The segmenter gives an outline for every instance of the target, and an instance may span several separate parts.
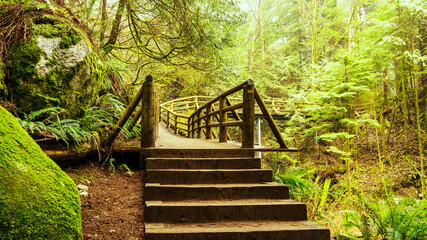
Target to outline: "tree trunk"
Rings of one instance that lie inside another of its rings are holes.
[[[125,8],[126,2],[126,0],[120,0],[119,3],[117,11],[112,27],[108,41],[103,45],[104,55],[107,55],[112,49],[111,45],[114,45],[116,42],[118,38],[119,32],[120,34],[120,25],[123,13]]]
[[[107,16],[106,5],[106,1],[108,0],[102,0],[101,3],[101,24],[100,37],[100,41],[101,45],[105,37],[106,21]]]

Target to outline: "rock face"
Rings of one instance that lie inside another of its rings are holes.
[[[86,109],[92,105],[99,92],[103,79],[105,68],[98,55],[84,32],[67,19],[49,15],[44,15],[31,19],[32,24],[31,37],[30,41],[20,43],[16,46],[11,46],[9,50],[9,58],[7,62],[9,89],[13,101],[21,111],[27,113],[49,107],[61,107],[66,109],[68,117],[77,117]]]
[[[82,239],[80,207],[80,200],[78,191],[74,183],[52,160],[48,158],[9,112],[0,107],[0,224],[0,239]]]

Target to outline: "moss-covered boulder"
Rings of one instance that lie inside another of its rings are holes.
[[[100,90],[104,75],[105,67],[85,32],[68,19],[38,12],[29,20],[31,27],[30,34],[32,40],[9,46],[7,65],[8,77],[7,81],[11,98],[20,110],[27,113],[49,107],[61,107],[66,109],[69,117],[76,117],[93,104]]]
[[[80,198],[75,184],[52,160],[47,157],[36,143],[21,127],[14,117],[0,106],[0,233],[0,239],[82,239],[80,208]]]

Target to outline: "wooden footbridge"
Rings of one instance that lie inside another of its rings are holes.
[[[145,231],[143,240],[162,239],[202,239],[206,240],[255,239],[316,240],[330,240],[329,230],[307,220],[306,204],[289,199],[289,190],[286,185],[273,183],[271,170],[261,169],[261,158],[254,157],[255,151],[296,151],[287,147],[270,113],[283,114],[285,103],[263,101],[252,81],[248,80],[216,97],[192,97],[171,101],[158,106],[152,77],[148,76],[143,86],[137,94],[105,143],[106,146],[111,146],[118,133],[137,106],[142,100],[141,110],[133,117],[131,126],[141,118],[141,145],[132,149],[139,156],[140,166],[145,169],[144,190],[143,195],[145,206],[144,213]],[[279,144],[279,148],[255,148],[255,122],[256,116],[264,118],[268,123]],[[231,127],[239,127],[242,131],[240,144],[228,144],[227,129]],[[240,94],[243,98],[231,98],[231,94]],[[159,128],[160,118],[163,122]]]

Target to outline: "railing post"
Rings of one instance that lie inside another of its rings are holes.
[[[212,129],[210,125],[212,124],[212,116],[210,116],[210,114],[212,111],[212,107],[213,106],[209,105],[207,107],[206,116],[207,114],[206,123],[206,139],[212,139]]]
[[[227,142],[227,129],[225,125],[224,127],[224,123],[227,122],[227,112],[223,112],[223,110],[221,109],[225,108],[226,104],[225,97],[220,97],[219,100],[219,118],[220,122],[219,133],[219,142]]]
[[[141,147],[144,148],[154,147],[155,143],[157,130],[156,129],[158,122],[156,118],[157,113],[156,106],[157,106],[156,102],[155,89],[152,76],[148,75],[143,85],[143,96],[142,101],[143,115],[141,121]]]
[[[255,107],[254,88],[254,84],[252,80],[248,80],[248,84],[243,88],[243,115],[242,138],[242,148],[254,148],[254,131],[255,111]]]
[[[192,128],[192,117],[191,115],[188,119],[187,127],[188,131],[188,138],[192,138],[193,137]]]
[[[169,128],[170,118],[170,113],[171,112],[167,111],[166,120],[166,128]]]
[[[174,134],[176,135],[178,132],[178,117],[179,116],[175,115],[174,122]]]
[[[197,119],[197,138],[201,138],[201,131],[202,133],[201,128],[201,118],[200,120],[201,111],[199,111],[196,113]]]

